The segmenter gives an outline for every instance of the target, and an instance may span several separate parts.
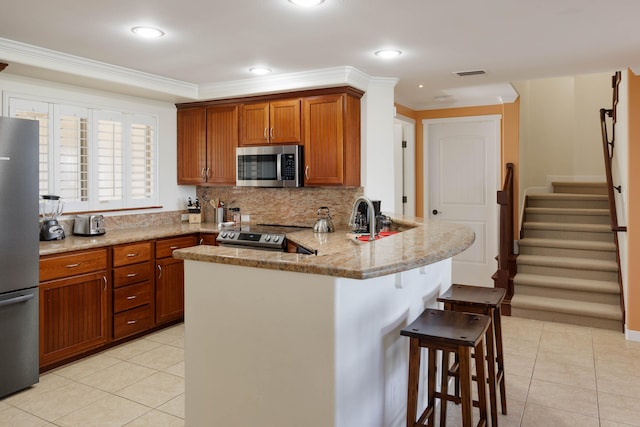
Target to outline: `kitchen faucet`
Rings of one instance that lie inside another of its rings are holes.
[[[373,204],[371,200],[365,196],[360,196],[355,202],[353,208],[351,216],[349,222],[350,225],[354,225],[358,207],[359,206],[359,202],[364,201],[368,206],[368,211],[369,237],[369,241],[375,241],[376,227],[375,210]]]

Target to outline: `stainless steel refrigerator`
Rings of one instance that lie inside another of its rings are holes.
[[[38,185],[39,173],[38,147],[39,129],[37,121],[13,118],[0,117],[0,398],[39,382],[39,305],[38,301],[39,265]]]

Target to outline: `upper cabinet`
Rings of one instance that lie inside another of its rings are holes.
[[[307,97],[303,99],[303,126],[305,186],[360,186],[360,95],[347,93],[332,94]]]
[[[193,185],[235,185],[236,166],[235,151],[237,146],[257,146],[269,144],[299,144],[303,146],[305,186],[343,186],[356,187],[360,185],[360,102],[363,92],[350,87],[336,87],[295,92],[184,104],[178,104],[177,124],[178,134],[178,184]]]
[[[177,152],[178,168],[178,184],[191,185],[235,185],[235,149],[238,145],[238,105],[232,105],[206,106],[178,109],[177,122],[178,148]]]
[[[241,105],[240,122],[240,146],[252,146],[268,144],[301,144],[301,103],[300,98],[266,102],[246,103]]]

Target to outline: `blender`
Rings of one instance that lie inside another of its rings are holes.
[[[59,223],[57,219],[62,212],[63,206],[63,202],[58,195],[42,195],[40,199],[40,213],[42,220],[40,230],[40,240],[44,241],[61,240],[65,238],[64,228]]]

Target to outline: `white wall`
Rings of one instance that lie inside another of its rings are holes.
[[[397,82],[397,79],[372,79],[361,102],[361,185],[364,189],[364,194],[373,200],[381,200],[381,211],[389,213],[396,213],[395,200],[402,195],[397,195],[394,161],[394,87]]]
[[[0,76],[0,110],[3,115],[7,115],[8,106],[2,105],[5,93],[40,97],[44,99],[55,100],[71,104],[76,103],[84,106],[121,111],[131,111],[147,113],[158,117],[158,155],[159,159],[158,176],[159,200],[162,208],[154,210],[134,211],[147,213],[161,211],[184,210],[184,202],[189,195],[195,198],[195,187],[177,186],[177,179],[176,110],[174,104],[116,94],[78,87],[64,85],[6,74]],[[119,212],[108,215],[124,214],[129,212]]]
[[[611,89],[610,80],[613,72],[517,82],[513,85],[520,95],[521,102],[520,183],[521,189],[547,186],[547,176],[557,176],[604,177],[604,164],[601,145],[599,118],[599,108],[611,108]]]

